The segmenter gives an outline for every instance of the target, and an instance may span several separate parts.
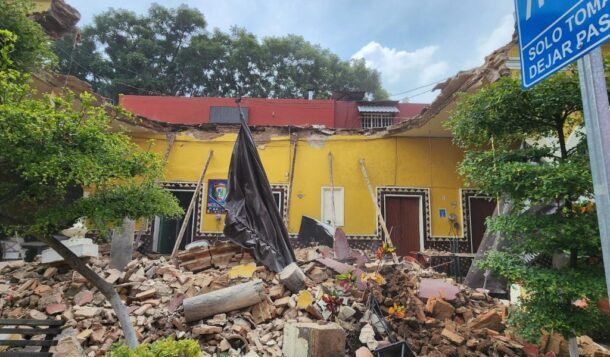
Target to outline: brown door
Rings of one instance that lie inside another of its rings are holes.
[[[496,207],[496,200],[494,199],[471,197],[469,198],[470,208],[470,229],[472,240],[472,250],[475,254],[477,252],[486,230],[486,226],[485,224],[486,218],[492,215]]]
[[[385,204],[386,223],[391,235],[392,241],[396,247],[398,256],[405,256],[411,253],[420,251],[420,198],[416,197],[386,197]]]

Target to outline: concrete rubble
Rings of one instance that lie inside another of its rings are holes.
[[[261,266],[254,267],[249,256],[243,261],[235,257],[241,255],[224,246],[222,259],[208,259],[191,251],[190,257],[197,261],[190,265],[170,262],[163,256],[149,257],[138,255],[126,267],[124,272],[109,268],[109,258],[102,248],[100,258],[88,260],[91,268],[116,287],[126,304],[141,342],[150,342],[167,337],[197,339],[206,354],[212,356],[285,356],[290,357],[371,356],[374,349],[388,346],[391,342],[404,340],[416,356],[525,356],[548,355],[552,344],[554,355],[561,356],[565,353],[561,343],[547,343],[544,349],[521,343],[506,332],[504,324],[506,309],[501,301],[454,283],[441,274],[421,267],[414,261],[374,261],[358,266],[335,262],[332,251],[325,247],[296,249],[298,264],[306,276],[306,287],[295,293],[281,284],[279,275]],[[102,356],[123,336],[109,302],[81,276],[66,267],[16,261],[0,263],[0,318],[61,319],[65,321],[58,346],[71,356]],[[255,304],[232,311],[217,311],[213,315],[194,320],[185,316],[184,300],[244,284],[258,284],[262,283],[263,295]],[[581,350],[583,356],[605,356],[603,348],[582,337]],[[378,304],[382,316],[372,314],[369,304],[372,297]]]

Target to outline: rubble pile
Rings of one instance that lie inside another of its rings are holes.
[[[298,292],[291,291],[280,282],[279,275],[251,262],[243,262],[233,257],[214,260],[209,268],[197,272],[189,271],[163,257],[153,259],[140,255],[128,264],[124,272],[109,268],[108,256],[89,260],[90,267],[117,289],[127,306],[140,342],[150,342],[166,337],[198,339],[206,354],[218,356],[289,356],[297,354],[314,357],[337,356],[372,356],[371,351],[404,340],[416,356],[525,356],[524,347],[503,333],[504,308],[502,304],[482,293],[456,286],[439,273],[423,269],[415,262],[373,262],[358,266],[335,261],[327,247],[296,250],[300,268],[306,277],[306,286]],[[61,319],[66,321],[59,339],[75,344],[73,351],[83,349],[86,356],[103,356],[123,335],[109,303],[79,274],[63,267],[17,261],[0,263],[0,318]],[[200,300],[222,298],[227,291],[231,296],[218,303],[231,311],[196,310]],[[382,314],[372,313],[371,301],[378,302]],[[204,262],[198,260],[195,271],[201,269]],[[237,299],[240,307],[231,307]]]
[[[405,318],[389,318],[390,328],[401,338],[405,340],[416,355],[427,356],[524,356],[523,345],[502,334],[504,327],[503,320],[507,309],[496,300],[483,293],[465,289],[456,290],[455,296],[442,296],[443,292],[424,301],[421,292],[423,284],[431,284],[436,281],[425,278],[442,279],[437,273],[430,271],[416,271],[405,269],[395,269],[385,268],[380,272],[387,278],[387,283],[374,290],[374,296],[382,304],[382,310],[388,314],[388,310],[395,304],[405,307],[407,313]]]

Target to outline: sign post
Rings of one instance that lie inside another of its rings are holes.
[[[520,50],[523,88],[529,88],[542,81],[577,60],[578,64],[589,153],[592,172],[608,294],[610,299],[610,111],[602,56],[601,45],[610,39],[610,0],[515,0]]]
[[[601,49],[598,48],[578,61],[579,72],[588,146],[594,186],[596,204],[602,248],[608,294],[610,298],[610,111]]]

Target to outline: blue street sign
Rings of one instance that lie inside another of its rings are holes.
[[[515,0],[520,49],[523,86],[528,88],[536,84],[585,55],[602,44],[610,38],[610,0]]]

